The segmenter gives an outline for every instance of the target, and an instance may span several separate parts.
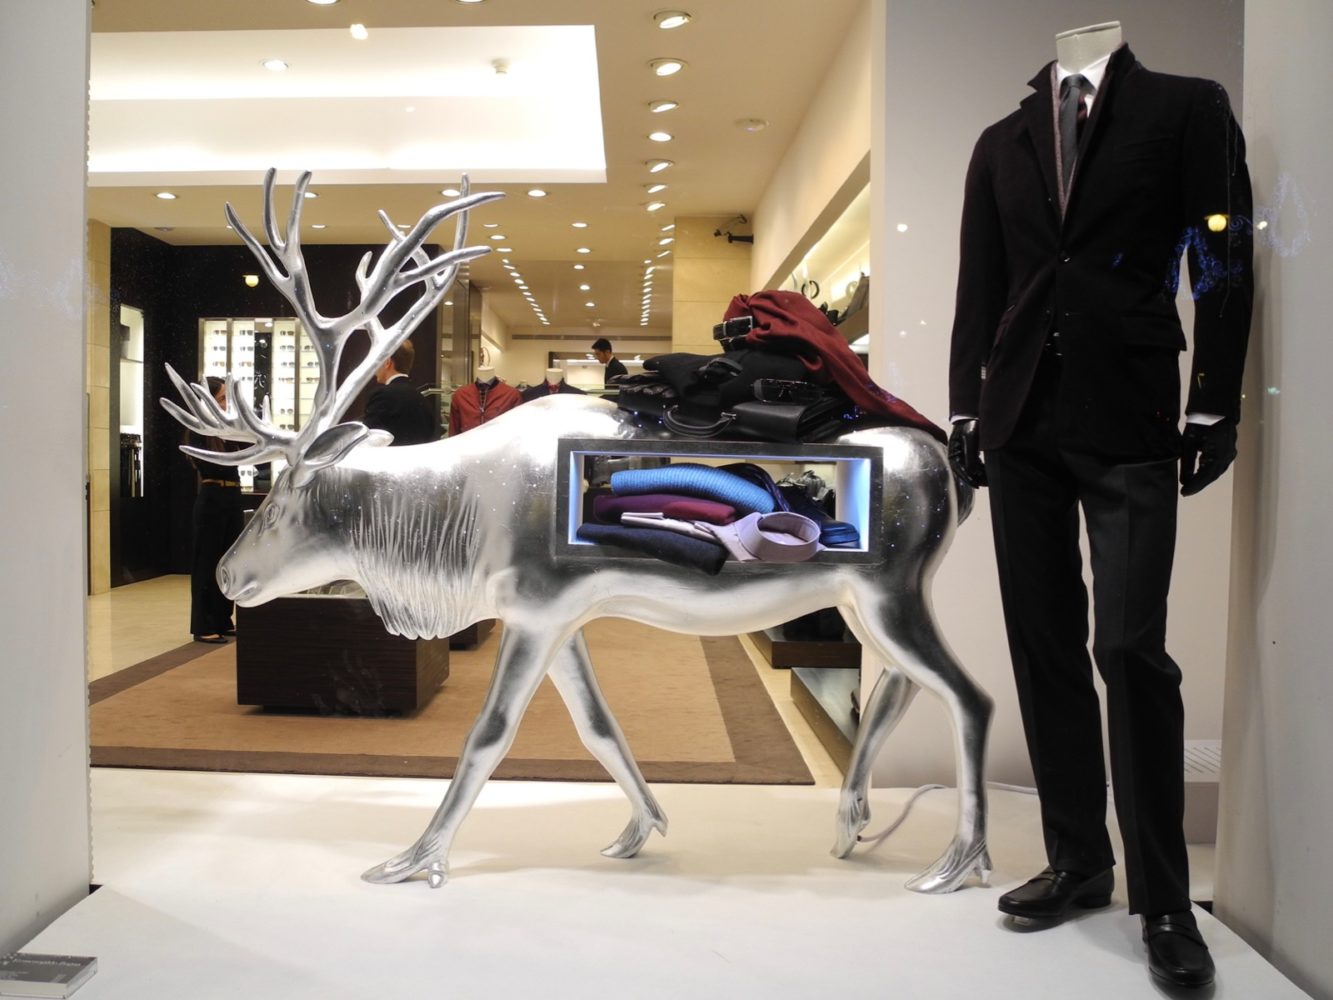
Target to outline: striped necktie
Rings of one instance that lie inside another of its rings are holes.
[[[1087,117],[1087,108],[1083,96],[1083,88],[1087,81],[1082,75],[1074,74],[1062,80],[1060,92],[1059,119],[1062,178],[1062,187],[1067,197],[1078,149],[1083,124]]]

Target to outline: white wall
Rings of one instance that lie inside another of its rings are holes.
[[[864,185],[864,160],[870,143],[869,126],[871,111],[870,62],[870,3],[865,3],[845,28],[845,39],[784,158],[769,181],[752,219],[755,238],[751,260],[751,290],[771,287],[773,280],[787,274],[813,241],[812,236],[827,225],[830,202],[842,202],[832,214],[834,219]]]
[[[1010,113],[1030,91],[1026,84],[1054,55],[1054,35],[1061,30],[1118,19],[1135,54],[1149,69],[1219,79],[1240,106],[1241,7],[1226,0],[1113,0],[988,0],[874,0],[873,28],[871,372],[881,384],[942,424],[947,422],[947,364],[958,256],[958,234],[965,172],[975,140],[986,126]],[[1230,478],[1183,502],[1170,619],[1169,647],[1184,671],[1187,739],[1219,739],[1229,564]],[[1029,783],[1030,777],[1002,624],[985,490],[972,515],[961,528],[935,582],[935,604],[944,633],[968,670],[997,700],[997,712],[988,751],[992,780]],[[898,784],[953,780],[947,716],[931,698],[920,698],[888,743],[876,771],[876,782]]]
[[[5,135],[4,197],[0,197],[0,438],[4,443],[4,471],[0,476],[0,759],[0,954],[19,947],[86,893],[90,879],[87,712],[84,622],[85,563],[84,276],[88,18],[87,0],[45,0],[41,3],[6,5],[0,27],[0,134]]]
[[[1325,54],[1333,29],[1333,6],[1324,0],[1247,4],[1245,23],[1245,127],[1256,194],[1256,216],[1267,227],[1257,234],[1258,297],[1237,481],[1230,653],[1228,662],[1216,886],[1217,914],[1313,996],[1333,998],[1333,881],[1324,854],[1333,835],[1333,674],[1329,602],[1333,589],[1333,537],[1327,519],[1330,479],[1326,374],[1333,369],[1333,348],[1328,311],[1328,281],[1333,272],[1333,241],[1326,218],[1333,156],[1333,70]]]

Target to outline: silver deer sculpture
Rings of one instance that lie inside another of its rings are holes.
[[[992,701],[964,672],[938,631],[929,598],[930,580],[972,498],[951,474],[942,445],[918,429],[884,428],[849,433],[839,442],[875,450],[882,463],[877,550],[854,562],[821,556],[801,564],[729,564],[716,576],[642,557],[570,558],[557,543],[557,454],[562,440],[598,440],[613,454],[618,443],[647,435],[611,403],[587,396],[551,396],[525,405],[461,436],[425,445],[387,449],[388,435],[339,418],[374,372],[445,293],[460,263],[486,253],[486,247],[464,247],[468,211],[498,194],[468,194],[430,210],[404,235],[381,213],[391,239],[372,269],[368,253],[357,269],[361,303],[339,318],[321,316],[312,300],[299,241],[300,214],[309,173],[298,181],[285,235],[274,225],[272,170],[265,179],[264,224],[271,255],[227,207],[227,218],[290,303],[318,351],[321,372],[312,419],[297,433],[278,429],[230,385],[224,410],[204,388],[169,372],[187,407],[162,399],[167,411],[197,433],[251,444],[235,453],[183,449],[210,462],[241,464],[284,458],[288,466],[216,572],[223,592],[244,607],[343,579],[359,582],[389,631],[407,637],[445,637],[481,619],[499,618],[504,626],[489,689],[441,805],[415,845],[363,874],[372,883],[400,882],[424,871],[432,888],[446,881],[449,847],[488,778],[511,747],[521,717],[545,675],[569,708],[582,741],[621,787],[633,807],[630,822],[603,854],[630,858],[667,822],[598,686],[581,630],[593,618],[619,617],[686,634],[722,636],[762,629],[824,607],[838,607],[855,637],[886,664],[866,704],[837,811],[835,857],[849,854],[870,817],[867,799],[871,763],[920,686],[942,698],[954,728],[959,806],[955,835],[943,856],[907,884],[919,892],[946,892],[991,869],[985,841],[984,753]],[[370,353],[339,387],[333,384],[341,352],[354,330],[369,330]],[[421,246],[438,222],[459,215],[453,249],[432,259]],[[377,318],[386,301],[413,285],[420,295],[400,321],[387,328]]]

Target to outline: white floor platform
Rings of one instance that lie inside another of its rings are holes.
[[[95,878],[105,886],[56,921],[24,950],[96,955],[100,972],[76,994],[80,1000],[146,1000],[406,998],[824,998],[1124,998],[1164,996],[1148,977],[1136,918],[1128,915],[1120,893],[1113,907],[1037,933],[1006,928],[995,908],[996,895],[1042,867],[1034,799],[1002,790],[991,793],[993,888],[970,887],[942,898],[911,894],[901,885],[946,847],[955,810],[952,791],[930,791],[892,839],[848,862],[829,857],[837,790],[817,787],[658,786],[655,790],[672,820],[668,838],[653,837],[639,858],[612,862],[596,852],[622,828],[628,809],[611,785],[492,782],[462,830],[447,886],[433,891],[423,882],[377,887],[359,881],[360,872],[412,843],[433,812],[446,783],[420,780],[202,774],[94,769]],[[1198,917],[1219,965],[1219,985],[1205,996],[1273,1000],[1305,996],[1227,929],[1201,911]],[[893,819],[909,791],[876,790],[873,830]]]

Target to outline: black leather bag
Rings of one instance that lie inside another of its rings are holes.
[[[681,406],[669,406],[661,416],[665,428],[677,436],[696,438],[734,438],[786,442],[812,442],[832,439],[849,428],[857,415],[855,406],[841,395],[830,395],[813,402],[803,403],[777,403],[754,400],[738,403],[711,419],[699,419],[684,412]]]

